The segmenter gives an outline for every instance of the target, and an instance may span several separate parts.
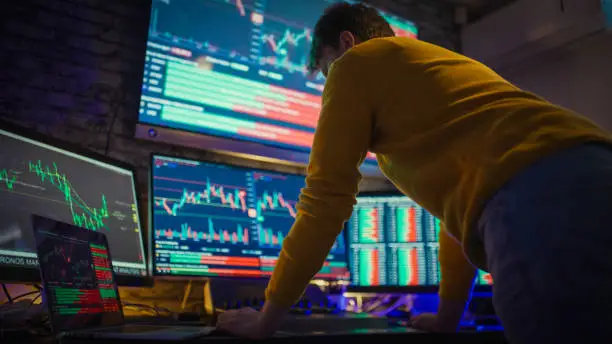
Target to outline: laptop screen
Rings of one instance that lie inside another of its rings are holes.
[[[119,325],[123,324],[123,317],[106,237],[103,233],[84,229],[72,225],[41,217],[33,216],[33,225],[42,281],[54,331],[63,331],[76,330],[95,327]]]

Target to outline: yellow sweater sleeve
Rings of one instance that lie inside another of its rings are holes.
[[[474,280],[476,273],[476,268],[470,264],[464,254],[462,247],[459,242],[452,238],[443,227],[439,235],[439,258],[441,273],[441,278],[439,294],[440,298],[459,301],[468,301],[473,287]]]
[[[266,291],[266,299],[279,306],[290,306],[298,300],[312,277],[319,271],[337,236],[341,233],[344,222],[351,216],[361,176],[359,168],[364,160],[370,145],[373,125],[373,115],[371,97],[373,86],[367,87],[366,78],[355,78],[363,64],[359,62],[360,56],[352,56],[349,52],[335,62],[332,67],[323,92],[322,108],[315,134],[305,186],[302,190],[297,207],[298,213],[292,228],[283,242],[283,247]]]

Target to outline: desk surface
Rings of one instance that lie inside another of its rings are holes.
[[[384,344],[391,343],[400,343],[421,344],[438,343],[441,341],[448,343],[467,343],[471,344],[484,343],[498,344],[506,343],[502,333],[468,333],[446,334],[433,334],[425,333],[410,329],[395,329],[391,330],[357,330],[346,332],[325,333],[321,332],[306,333],[297,335],[285,334],[280,334],[265,341],[267,342],[299,344],[297,343],[321,344],[332,343],[336,344],[342,340],[354,340],[360,337],[368,337],[369,340],[384,340]],[[195,340],[183,342],[188,344],[195,343],[219,343],[226,344],[247,342],[246,340],[234,337],[219,335],[212,335],[207,337]],[[63,340],[61,344],[131,344],[141,342],[137,340]],[[53,344],[57,342],[52,339],[48,338],[24,338],[2,339],[2,344]],[[159,340],[157,343],[166,343]],[[147,341],[148,344],[153,342]]]

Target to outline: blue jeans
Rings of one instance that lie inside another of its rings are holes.
[[[487,203],[477,225],[487,254],[487,264],[494,280],[493,303],[511,344],[550,343],[612,343],[612,147],[596,144],[584,144],[556,153],[528,167],[504,185]]]

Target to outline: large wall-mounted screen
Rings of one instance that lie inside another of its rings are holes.
[[[337,1],[322,0],[153,0],[152,5],[139,119],[141,123],[205,134],[211,136],[255,142],[291,150],[306,151],[310,149],[320,108],[320,100],[325,80],[321,75],[309,76],[306,69],[307,60],[312,39],[312,30],[318,18],[328,6]],[[381,12],[399,35],[417,38],[417,28],[412,22]]]

